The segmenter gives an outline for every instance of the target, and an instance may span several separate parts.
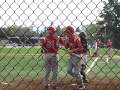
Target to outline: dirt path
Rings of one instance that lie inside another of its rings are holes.
[[[43,85],[41,80],[33,80],[35,81],[25,80],[27,81],[21,80],[23,81],[16,81],[9,84],[3,85],[4,84],[0,84],[0,90],[44,90],[42,89]],[[120,90],[120,81],[118,80],[106,80],[96,81],[98,80],[94,81],[96,80],[92,81],[91,80],[88,84],[84,84],[86,85],[86,89],[84,90]],[[73,90],[78,90],[77,87],[79,86],[75,85],[73,86],[72,84],[73,82],[69,80],[70,81],[61,81],[58,85],[58,90],[71,90],[75,89]],[[51,90],[53,89],[48,89]]]

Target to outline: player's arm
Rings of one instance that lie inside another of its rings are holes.
[[[41,53],[43,53],[47,51],[46,46],[45,48],[46,39],[45,38],[41,40],[40,43],[41,49]]]
[[[64,37],[59,37],[59,44],[64,46]]]
[[[65,49],[68,49],[69,47],[68,41],[64,39],[64,38],[63,36],[60,40],[60,45],[64,46]]]
[[[83,49],[83,47],[80,39],[77,39],[76,44],[79,46],[76,48],[74,48],[69,51],[69,53],[78,52],[78,51],[82,53]]]

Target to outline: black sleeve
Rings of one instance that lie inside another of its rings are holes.
[[[88,51],[87,40],[84,38],[82,38],[83,51],[83,52],[87,52]]]

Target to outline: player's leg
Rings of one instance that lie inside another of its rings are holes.
[[[52,59],[52,73],[53,71],[52,80],[52,84],[53,90],[56,90],[57,85],[57,81],[58,69],[58,64],[57,60],[58,60],[57,56],[54,56]]]
[[[74,72],[77,82],[78,86],[79,84],[80,89],[84,88],[84,85],[82,76],[80,72],[80,58],[79,58],[75,56],[74,56],[72,61],[74,68]]]
[[[50,63],[51,59],[48,55],[45,55],[45,63],[44,61],[45,70],[44,83],[44,88],[47,90],[48,88],[48,80],[50,75],[51,69],[51,65],[50,67],[51,61]]]
[[[100,47],[98,47],[97,50],[97,56],[100,56]]]
[[[112,57],[112,48],[109,48],[108,55],[109,53],[109,57]]]
[[[81,67],[80,65],[81,69],[80,72],[83,77],[83,81],[84,83],[88,83],[87,78],[86,80],[86,75],[85,71],[86,67],[86,62],[87,56],[85,52],[83,55],[82,53],[82,58],[80,62],[81,63]]]
[[[85,68],[86,70],[86,66],[87,65],[83,64],[81,66],[81,72],[80,72],[83,77],[83,81],[84,83],[88,83],[88,81],[86,77]]]
[[[71,55],[70,58],[68,61],[67,73],[71,75],[72,76],[74,76],[73,71],[71,70],[73,70],[72,57]]]
[[[95,48],[94,50],[93,57],[96,57],[98,53],[98,48]]]
[[[112,58],[112,54],[113,50],[114,49],[110,48],[110,55]]]

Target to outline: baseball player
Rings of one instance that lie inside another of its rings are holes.
[[[87,44],[86,36],[84,32],[80,32],[79,36],[81,39],[82,44],[83,48],[83,51],[81,55],[82,56],[81,65],[81,71],[80,72],[83,77],[83,81],[84,83],[88,83],[88,80],[86,79],[85,68],[86,70],[86,65],[87,53],[88,49]]]
[[[57,54],[59,46],[59,38],[56,32],[56,29],[53,27],[51,26],[47,28],[48,34],[45,36],[43,41],[42,42],[42,46],[41,44],[45,57],[44,65],[45,69],[44,84],[45,90],[49,89],[48,88],[48,81],[50,74],[50,72],[53,72],[52,78],[52,82],[53,90],[56,90],[57,81],[58,67],[58,61],[57,63],[58,58]]]
[[[101,43],[99,39],[98,39],[96,41],[95,39],[94,48],[93,58],[95,55],[95,57],[98,56],[99,50]]]
[[[77,81],[77,84],[79,84],[79,89],[84,89],[85,88],[83,82],[82,77],[80,73],[80,67],[79,69],[81,57],[80,56],[81,51],[82,53],[82,48],[81,41],[78,35],[74,35],[74,28],[70,26],[67,26],[64,32],[65,44],[65,48],[69,49],[68,50],[69,56],[70,54],[70,59],[68,61],[68,71],[67,69],[68,74],[69,74],[74,77],[76,77]]]
[[[112,41],[109,39],[108,38],[107,44],[108,52],[108,56],[111,57],[112,57]]]

